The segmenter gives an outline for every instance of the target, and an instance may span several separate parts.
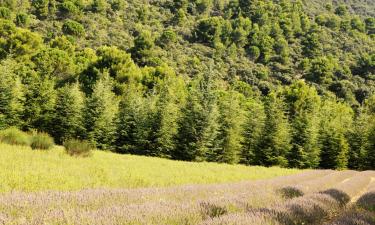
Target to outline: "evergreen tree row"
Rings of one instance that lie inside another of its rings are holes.
[[[98,148],[123,153],[144,155],[191,161],[206,161],[252,165],[295,167],[300,168],[375,169],[375,96],[370,98],[359,108],[354,111],[351,107],[332,96],[320,96],[314,87],[300,81],[268,93],[264,96],[253,91],[250,85],[240,81],[229,85],[210,72],[198,75],[190,81],[186,82],[167,68],[155,69],[142,78],[142,82],[132,81],[124,84],[122,96],[114,93],[114,79],[109,75],[110,71],[99,72],[97,79],[88,92],[84,92],[85,83],[74,82],[55,89],[56,81],[48,78],[42,79],[31,74],[23,78],[17,75],[18,68],[9,59],[1,64],[0,80],[0,129],[14,126],[24,129],[36,129],[50,133],[58,144],[73,138],[88,140]]]

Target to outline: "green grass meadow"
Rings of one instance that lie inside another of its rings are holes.
[[[188,184],[200,184],[233,182],[245,180],[250,180],[263,179],[292,174],[300,172],[302,170],[278,168],[252,167],[238,165],[232,165],[212,163],[207,163],[185,162],[149,157],[128,155],[122,155],[101,151],[94,151],[92,157],[82,158],[76,157],[72,157],[65,153],[63,148],[58,146],[48,151],[33,150],[29,147],[17,146],[9,145],[0,143],[0,192],[20,191],[29,192],[48,190],[78,190],[90,188],[126,188],[149,187],[161,187]]]

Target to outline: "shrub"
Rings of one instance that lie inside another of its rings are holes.
[[[298,187],[291,186],[287,186],[280,189],[279,190],[280,193],[284,198],[289,199],[290,199],[302,196],[304,195],[303,191],[298,188]]]
[[[63,144],[67,153],[72,156],[76,156],[87,157],[91,155],[91,151],[93,148],[92,144],[87,141],[83,141],[75,139],[71,139],[64,142]]]
[[[11,127],[13,128],[9,128],[2,131],[0,131],[0,142],[7,143],[7,144],[16,145],[29,146],[30,144],[30,138],[28,134],[17,129],[17,128]]]
[[[29,21],[29,16],[27,14],[23,13],[19,13],[16,15],[15,22],[18,25],[16,26],[20,26],[23,27],[28,25]]]
[[[0,18],[6,19],[10,19],[11,17],[11,10],[5,7],[0,7]]]
[[[75,21],[71,20],[68,20],[63,24],[62,29],[62,30],[65,34],[77,36],[82,36],[84,33],[84,29],[83,25]]]
[[[68,15],[76,15],[78,14],[80,10],[73,2],[69,1],[64,1],[60,6],[60,11],[65,14]]]
[[[46,133],[34,133],[31,138],[31,148],[34,149],[38,149],[47,150],[53,147],[54,145],[54,141],[52,137],[51,137]]]

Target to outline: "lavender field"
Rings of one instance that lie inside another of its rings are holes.
[[[370,225],[375,224],[375,171],[366,171],[362,172],[348,171],[316,170],[318,171],[308,171],[298,174],[263,180],[222,184],[188,185],[163,188],[121,189],[91,189],[67,192],[50,191],[31,193],[15,192],[0,194],[0,224],[166,224],[286,224],[357,224]]]

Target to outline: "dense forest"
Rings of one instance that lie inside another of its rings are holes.
[[[375,169],[375,14],[373,1],[336,1],[244,0],[0,0],[0,129],[15,127],[26,131],[35,130],[49,133],[58,144],[74,138],[90,141],[96,148],[121,153],[155,156],[188,161],[209,161],[255,165],[293,167],[302,168]]]

